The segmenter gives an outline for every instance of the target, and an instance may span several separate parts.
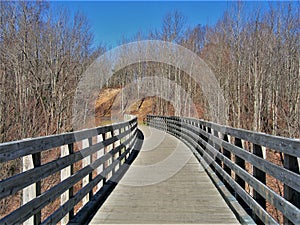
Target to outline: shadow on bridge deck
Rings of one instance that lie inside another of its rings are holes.
[[[137,224],[152,223],[193,223],[202,224],[206,223],[215,224],[240,224],[235,216],[225,202],[204,170],[188,148],[181,141],[170,135],[156,129],[147,127],[140,127],[144,135],[144,142],[141,151],[117,186],[98,211],[93,218],[90,224],[104,224],[119,223],[128,224],[132,223]]]

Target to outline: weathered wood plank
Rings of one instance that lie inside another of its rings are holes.
[[[201,155],[200,152],[205,150],[198,148],[198,144],[193,145],[192,143],[188,141],[184,138],[180,136],[177,137],[184,142],[191,150],[197,158],[200,163],[205,169],[208,174],[213,181],[215,185],[218,189],[224,198],[225,200],[236,216],[241,224],[256,224],[253,220],[237,201],[235,197],[231,194],[224,184],[219,178],[219,174],[213,166],[214,171],[212,171],[212,170],[204,159]],[[221,167],[216,160],[216,163]],[[176,136],[178,135],[174,134],[172,134]]]
[[[205,172],[192,155],[189,149],[180,141],[170,135],[166,135],[158,130],[154,130],[165,137],[162,143],[150,152],[142,149],[134,162],[116,188],[93,219],[90,224],[106,224],[110,223],[115,224],[119,223],[128,224],[132,223],[137,224],[160,223],[158,224],[183,223],[187,224],[196,223],[205,223],[214,224],[223,223],[238,224],[237,220],[213,185]],[[184,167],[173,175],[162,181],[153,183],[152,185],[138,186],[125,185],[124,183],[130,182],[139,184],[143,181],[148,181],[153,175],[157,176],[162,173],[167,172],[170,168],[178,166],[178,161],[187,156],[187,162]],[[166,152],[175,160],[164,161],[159,167],[155,166],[155,171],[149,169],[147,173],[139,173],[139,167],[151,165],[153,158],[148,155],[150,154],[159,160],[164,160]],[[150,146],[156,142],[157,138],[146,138],[143,146]],[[177,154],[171,154],[178,145]],[[170,128],[162,125],[163,129]]]
[[[131,153],[129,157],[125,160],[124,161],[125,157],[121,158],[119,158],[120,162],[123,162],[124,166],[123,164],[116,172],[114,176],[111,180],[108,180],[100,190],[96,193],[91,201],[83,207],[69,223],[70,224],[85,224],[89,223],[96,210],[100,208],[100,207],[105,201],[112,190],[116,185],[117,182],[119,182],[124,173],[127,171],[128,167],[133,161],[136,158],[137,154],[141,148],[142,143],[139,139],[133,138],[135,141],[134,140],[134,145],[130,145],[130,146],[127,151],[131,151]],[[140,137],[142,136],[140,131],[138,131],[138,136]]]

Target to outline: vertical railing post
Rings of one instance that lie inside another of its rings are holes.
[[[114,133],[114,129],[112,129],[110,133],[111,137],[114,137],[115,131]],[[110,157],[112,157],[112,163],[114,163],[115,159],[115,155],[117,154],[114,154]],[[115,172],[115,167],[113,167],[112,172],[112,177],[114,175],[116,171]],[[114,141],[112,144],[112,149],[114,149],[116,145],[116,144]]]
[[[201,138],[207,143],[208,142],[208,138],[204,135],[200,135]],[[203,130],[206,134],[207,132],[207,127],[204,125],[202,125],[202,132]],[[205,143],[205,145],[201,144],[200,144],[205,152],[207,152],[207,147]]]
[[[213,134],[212,133],[212,131],[210,127],[206,127],[206,132],[208,135],[208,137],[206,139],[206,143],[212,146],[214,146],[211,139],[210,140],[209,135]],[[214,153],[209,151],[206,152],[211,156],[212,160],[214,157]],[[212,165],[211,163],[210,166]]]
[[[181,119],[178,117],[176,117],[176,126],[177,136],[179,132],[180,135],[182,122]]]
[[[60,171],[61,181],[61,182],[69,177],[70,177],[71,173],[70,168],[69,166]],[[66,190],[61,196],[60,200],[61,202],[61,206],[66,202],[69,200],[69,190]],[[69,153],[68,145],[64,145],[60,147],[61,153],[61,157],[64,157],[70,154]],[[61,219],[61,224],[67,224],[69,220],[69,215],[67,214],[66,216]]]
[[[223,155],[229,159],[230,161],[231,159],[231,155],[230,151],[226,150],[226,148],[222,147]],[[224,162],[223,164],[223,168],[225,172],[231,176],[231,170],[227,165],[226,166]],[[229,142],[229,139],[227,134],[224,134],[223,139],[224,141]]]
[[[208,133],[208,137],[205,137],[206,145],[210,145],[213,146],[212,139],[211,141],[210,136],[212,133],[211,128],[207,126],[205,130],[206,132],[207,135]],[[214,159],[214,153],[208,150],[207,151],[207,146],[205,146],[205,150],[208,155],[212,158],[213,161]],[[210,167],[212,165],[211,162],[209,163]]]
[[[241,158],[237,156],[235,156],[235,164],[242,168],[243,169],[245,169],[245,160],[244,160]],[[245,181],[236,174],[235,176],[235,180],[244,190],[245,188]],[[234,142],[235,146],[242,148],[243,148],[242,144],[242,140],[240,138],[236,138],[235,136]]]
[[[90,156],[86,156],[86,157],[82,159],[82,168],[86,167],[86,166],[90,165],[91,161],[90,158],[91,160]],[[83,178],[82,183],[82,187],[86,186],[89,182],[90,178],[90,175],[87,175],[87,176]],[[84,139],[83,141],[82,139],[82,149],[88,148],[89,146],[89,141],[88,139]],[[84,197],[83,196],[82,202],[84,206],[87,202],[88,204],[89,198],[89,194],[88,194]]]
[[[129,125],[124,128],[124,131],[127,131],[131,129],[130,123]],[[125,150],[126,152],[129,147],[131,143],[131,142],[130,140],[126,146]],[[126,154],[125,159],[128,159],[130,152],[129,152],[127,153]],[[126,136],[126,140],[129,140],[130,136],[128,133]]]
[[[167,117],[165,117],[166,127],[166,131],[168,134],[169,130],[169,121]]]
[[[245,160],[241,158],[236,155],[235,156],[235,164],[239,166],[241,169],[245,170]],[[235,192],[235,196],[238,202],[247,210],[251,210],[240,196]],[[235,173],[235,180],[245,191],[245,181],[239,176]],[[242,139],[236,137],[235,136],[234,141],[235,146],[239,147],[239,148],[243,149]]]
[[[253,167],[253,177],[254,177],[258,180],[264,184],[266,184],[266,173],[259,169],[254,166]],[[266,200],[255,190],[253,190],[253,197],[258,204],[264,209],[266,209]],[[254,144],[253,145],[253,154],[261,158],[263,158],[263,154],[262,147],[258,145]],[[255,213],[252,213],[252,216],[257,224],[264,224],[260,219]]]
[[[179,132],[180,134],[181,130],[182,122],[180,118],[178,117],[176,118],[177,122],[177,132]]]
[[[97,159],[98,159],[104,155],[104,151],[103,148],[101,149],[99,149],[96,154]],[[103,141],[102,135],[100,134],[98,134],[97,137],[97,143],[99,143]],[[101,167],[100,165],[97,169],[97,175],[98,175],[104,170],[103,168],[103,164]],[[98,192],[101,188],[103,184],[102,182],[102,185],[100,181],[97,185],[97,190]]]
[[[65,180],[66,179],[72,175],[74,171],[73,171],[74,169],[73,164],[61,170],[61,181]],[[73,142],[72,144],[66,145],[61,146],[61,157],[63,157],[73,154],[74,149],[73,148]],[[73,197],[73,187],[71,187],[71,188],[65,191],[61,196],[61,206],[71,198]],[[61,223],[62,224],[67,224],[69,221],[74,215],[74,207],[66,216],[62,218]]]
[[[88,138],[90,148],[92,145],[93,147],[93,138],[91,137]],[[91,189],[91,191],[89,193],[89,200],[92,199],[93,195],[93,189]],[[90,183],[93,179],[93,175],[92,171],[89,175],[89,181]],[[93,160],[92,158],[92,154],[89,156],[90,160],[90,164],[91,164]]]
[[[107,138],[112,138],[113,136],[113,130],[107,133]],[[113,143],[109,145],[107,149],[109,153],[113,148],[114,144],[114,143]],[[113,163],[114,159],[114,155],[111,155],[110,162],[109,160],[109,165]],[[114,170],[112,170],[109,174],[112,176],[114,172]]]
[[[112,144],[109,145],[104,148],[105,150],[105,154],[109,152],[111,149]],[[113,154],[108,161],[108,163],[106,160],[106,164],[105,167],[109,166],[111,163],[113,159]],[[110,137],[111,139],[111,132],[107,132],[106,134],[105,132],[105,140],[109,139]],[[110,173],[108,173],[106,177],[108,180],[109,178]]]
[[[23,189],[22,202],[23,205],[30,201],[36,197],[36,184],[34,183],[28,186]],[[24,172],[26,171],[34,168],[33,158],[32,155],[27,155],[22,158],[22,171]],[[22,224],[26,225],[33,225],[34,223],[34,216],[31,217]]]
[[[290,202],[297,207],[300,208],[300,193],[293,189],[288,186],[289,185],[284,184],[284,198]],[[297,158],[293,156],[287,155],[289,154],[284,154],[284,168],[285,168],[295,173],[299,174],[299,166]],[[284,224],[293,224],[288,218],[284,217]]]
[[[126,144],[122,149],[121,154],[125,152],[127,149],[128,144]],[[121,133],[126,132],[126,127],[127,126],[123,127]],[[123,142],[123,143],[128,139],[126,137],[127,136],[123,137],[123,140],[122,138]],[[124,156],[123,161],[126,161],[128,157],[127,158],[127,154],[125,154],[125,158]]]
[[[121,147],[122,143],[122,139],[119,139],[119,145],[120,147],[118,153],[118,157],[120,157],[122,153],[122,148]],[[119,129],[118,130],[118,135],[122,134],[122,128],[121,128]],[[122,164],[122,160],[120,160],[119,163],[119,168],[120,168]]]
[[[69,154],[74,154],[74,143],[71,143],[69,144],[68,145]],[[71,199],[74,195],[74,187],[72,186],[69,190],[69,199]],[[72,219],[74,216],[74,208],[72,208],[72,209],[69,213],[69,219]],[[70,175],[71,177],[74,173],[74,165],[73,163],[70,167]]]
[[[214,147],[219,153],[221,150],[221,146],[215,142],[214,143]],[[217,138],[219,138],[219,132],[217,130],[213,129],[213,135]],[[216,157],[216,162],[220,167],[222,164],[222,163],[220,159]],[[215,168],[215,171],[220,178],[220,174],[218,173],[217,172]]]
[[[35,167],[37,167],[41,165],[41,152],[37,152],[39,153],[36,153],[32,155],[33,159],[34,168]],[[34,216],[34,224],[37,225],[41,223],[41,211],[37,212]],[[36,196],[37,198],[40,194],[41,196],[41,180],[40,180],[36,182]]]
[[[107,146],[104,146],[103,150],[103,154],[104,156],[107,152]],[[102,135],[102,140],[105,141],[106,139],[106,135],[104,132]],[[103,185],[105,185],[107,176],[106,175],[103,179]],[[106,167],[106,162],[104,162],[103,165],[103,171],[105,171]]]

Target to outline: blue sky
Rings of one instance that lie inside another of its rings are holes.
[[[207,24],[212,25],[220,18],[227,9],[230,9],[232,1],[194,1],[190,2],[168,1],[133,1],[129,2],[125,1],[64,1],[60,2],[52,2],[53,5],[64,6],[72,13],[79,11],[83,12],[88,18],[95,36],[95,45],[101,42],[111,47],[117,46],[124,37],[129,38],[134,36],[139,31],[146,33],[150,30],[159,29],[162,23],[163,17],[168,13],[176,10],[182,13],[187,18],[187,23],[193,26],[198,24],[205,25]]]

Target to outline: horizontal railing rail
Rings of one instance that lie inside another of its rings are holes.
[[[300,141],[293,139],[275,136],[221,125],[193,118],[168,117],[147,115],[147,124],[154,127],[165,131],[183,140],[206,166],[207,170],[212,170],[211,176],[217,175],[236,199],[246,210],[251,216],[256,223],[273,224],[281,223],[288,224],[300,224],[300,183],[299,166],[298,162],[300,155]],[[270,152],[273,154],[281,154],[282,164],[269,160],[266,156],[266,152]],[[279,211],[282,216],[282,220],[271,213],[272,209]],[[272,185],[274,182],[278,184],[280,190],[276,190]]]
[[[1,177],[0,186],[0,200],[3,201],[10,198],[18,199],[13,206],[15,208],[0,217],[0,224],[54,224],[60,222],[64,224],[74,221],[78,221],[77,215],[84,214],[85,206],[98,193],[106,189],[107,183],[116,182],[124,170],[128,168],[127,162],[132,155],[137,153],[133,151],[138,141],[137,117],[128,121],[116,124],[79,131],[57,135],[28,139],[0,144],[0,165],[9,165],[10,162],[17,161],[22,169],[8,177]]]

